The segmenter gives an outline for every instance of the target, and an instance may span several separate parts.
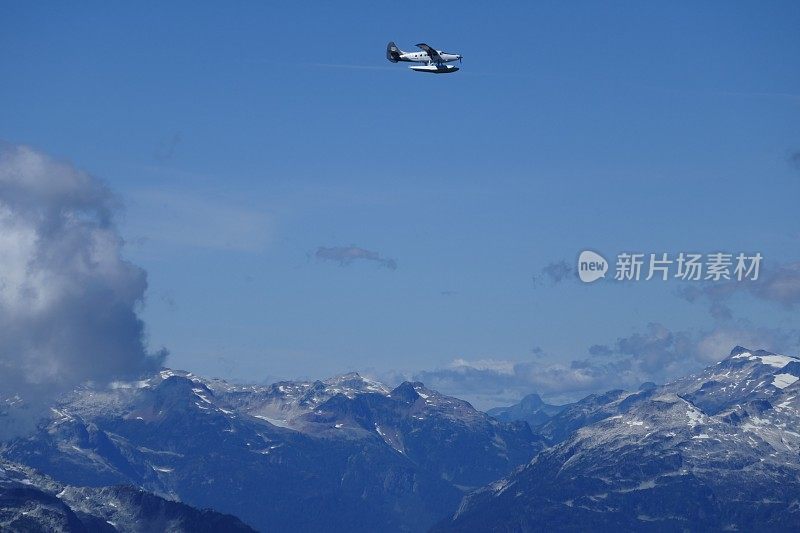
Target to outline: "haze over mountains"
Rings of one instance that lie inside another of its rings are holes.
[[[144,530],[136,524],[173,524],[175,530],[193,530],[197,519],[220,525],[218,530],[253,528],[264,531],[424,531],[430,528],[458,531],[525,531],[596,528],[678,529],[683,527],[793,530],[800,524],[800,359],[737,348],[726,358],[702,372],[659,387],[644,387],[637,392],[612,391],[565,406],[550,406],[533,394],[517,405],[482,413],[463,401],[426,388],[421,382],[406,382],[394,388],[352,373],[322,381],[284,381],[269,386],[237,385],[167,369],[140,381],[117,383],[106,389],[80,388],[62,398],[36,432],[3,445],[0,455],[0,523],[79,531],[101,527],[127,531]]]

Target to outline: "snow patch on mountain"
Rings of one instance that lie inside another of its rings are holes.
[[[767,353],[765,352],[753,354],[749,352],[743,352],[732,356],[731,359],[742,359],[742,358],[753,361],[759,361],[764,364],[778,368],[782,368],[791,362],[800,360],[798,357]]]
[[[773,386],[783,389],[796,382],[799,378],[791,374],[785,373],[776,374],[772,383]]]

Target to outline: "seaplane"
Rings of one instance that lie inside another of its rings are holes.
[[[419,72],[425,72],[439,74],[452,73],[458,71],[460,68],[446,63],[457,61],[461,62],[462,58],[460,54],[438,51],[426,44],[422,43],[416,45],[422,52],[406,52],[399,49],[394,42],[389,42],[387,46],[386,55],[387,59],[393,63],[401,62],[424,63],[424,65],[415,65],[409,66],[410,69]]]

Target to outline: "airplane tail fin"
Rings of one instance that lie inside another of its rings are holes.
[[[389,42],[387,45],[386,56],[389,61],[394,63],[398,62],[403,51],[398,48],[394,42]]]

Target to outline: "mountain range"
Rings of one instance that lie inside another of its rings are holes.
[[[563,406],[549,405],[533,394],[515,406],[480,412],[464,401],[432,391],[419,382],[405,382],[394,388],[352,372],[323,381],[285,381],[266,386],[234,384],[167,368],[138,382],[113,383],[110,388],[81,387],[61,399],[35,432],[0,447],[0,529],[84,531],[248,531],[429,531],[677,530],[799,530],[800,513],[800,359],[737,347],[728,357],[701,372],[660,386],[647,385],[634,392],[615,390]]]
[[[425,388],[421,383],[406,382],[393,389],[353,373],[323,381],[281,382],[268,386],[245,386],[204,379],[187,372],[164,370],[150,378],[132,383],[117,383],[108,389],[81,388],[53,406],[51,418],[34,434],[7,444],[0,455],[9,461],[29,467],[60,482],[79,487],[135,486],[159,497],[234,515],[249,525],[263,531],[323,530],[328,531],[422,531],[454,512],[463,495],[505,475],[534,457],[546,444],[523,422],[502,423],[462,401]]]
[[[466,496],[455,516],[437,525],[437,531],[645,530],[649,531],[704,530],[775,531],[798,531],[800,521],[800,359],[736,347],[727,358],[701,372],[661,386],[632,393],[616,391],[578,401],[542,426],[542,434],[553,444],[516,472]]]

